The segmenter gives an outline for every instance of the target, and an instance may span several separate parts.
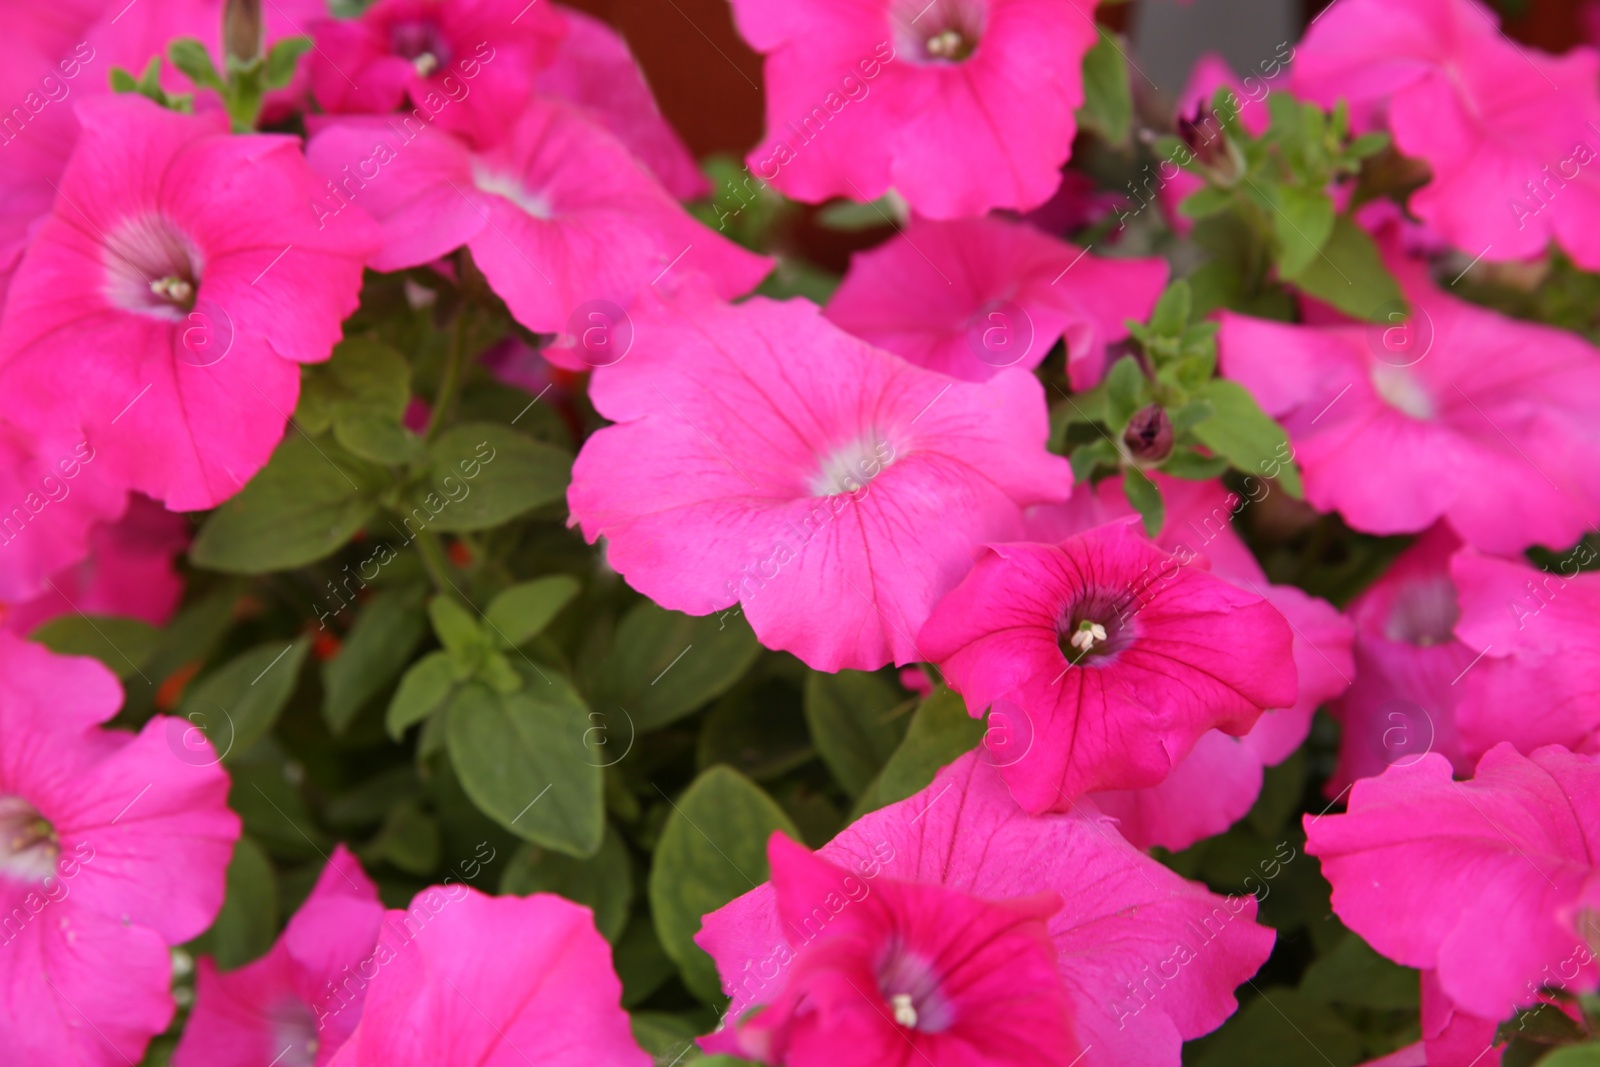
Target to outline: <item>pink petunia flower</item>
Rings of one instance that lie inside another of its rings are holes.
[[[777,834],[768,845],[773,879],[705,917],[696,941],[714,958],[732,1001],[717,1032],[701,1041],[709,1051],[739,1054],[790,1067],[1014,1064],[1097,1067],[1177,1067],[1181,1043],[1214,1029],[1237,1007],[1231,991],[1259,968],[1272,948],[1273,933],[1256,923],[1253,897],[1220,897],[1177,876],[1124,842],[1090,803],[1069,815],[1031,816],[1015,803],[995,767],[979,753],[969,753],[942,771],[923,792],[860,818],[814,855]]]
[[[1177,851],[1230,827],[1248,812],[1260,793],[1264,768],[1283,762],[1306,740],[1316,708],[1345,692],[1353,675],[1351,623],[1329,604],[1294,587],[1271,584],[1250,551],[1231,526],[1232,517],[1263,500],[1270,487],[1252,476],[1244,481],[1245,497],[1228,491],[1219,483],[1183,480],[1152,472],[1166,504],[1166,519],[1155,543],[1187,566],[1208,567],[1213,575],[1264,599],[1277,608],[1293,631],[1293,658],[1298,678],[1298,697],[1292,706],[1263,714],[1246,734],[1235,738],[1215,729],[1207,732],[1163,781],[1147,788],[1095,793],[1096,807],[1117,820],[1123,836],[1139,847],[1158,845]],[[1102,481],[1093,493],[1080,493],[1065,505],[1035,508],[1027,516],[1027,534],[1041,541],[1055,542],[1106,522],[1134,515],[1117,479]]]
[[[1058,339],[1065,339],[1069,377],[1074,390],[1090,389],[1105,373],[1108,345],[1129,336],[1124,321],[1147,319],[1165,285],[1169,269],[1162,259],[1101,259],[1024,224],[988,217],[947,222],[918,221],[880,247],[854,255],[849,272],[825,309],[826,316],[849,332],[922,366],[966,380],[985,381],[1009,365],[1030,369],[1042,362]]]
[[[434,129],[414,129],[393,119],[341,120],[322,129],[309,145],[308,158],[330,180],[338,199],[321,208],[329,226],[350,201],[371,212],[383,228],[383,243],[368,265],[386,271],[425,264],[463,245],[515,317],[532,331],[583,335],[597,312],[613,327],[640,293],[665,279],[669,285],[690,276],[706,277],[721,297],[730,298],[753,288],[770,269],[770,261],[735,245],[696,223],[615,138],[566,104],[536,99],[511,124],[499,146],[481,153]]]
[[[362,262],[375,243],[371,224],[355,212],[320,231],[309,205],[320,192],[293,139],[275,136],[229,136],[220,120],[167,112],[144,98],[125,95],[81,104],[84,132],[60,184],[61,196],[19,266],[0,333],[0,389],[20,400],[8,414],[34,432],[82,432],[110,474],[180,511],[210,507],[234,493],[269,457],[299,396],[299,363],[325,360],[341,334],[341,321],[357,304]]]
[[[137,735],[102,729],[121,704],[121,689],[109,671],[91,659],[59,656],[0,631],[0,917],[0,1046],[18,1063],[69,1063],[95,1067],[121,1067],[140,1060],[149,1038],[165,1029],[172,1015],[169,947],[194,938],[209,926],[223,902],[225,869],[241,823],[226,806],[228,779],[202,736],[185,736],[187,723],[164,717],[153,718]]]
[[[1463,551],[1451,560],[1451,573],[1460,592],[1461,612],[1454,634],[1474,660],[1462,670],[1460,702],[1456,714],[1464,752],[1474,758],[1503,740],[1526,752],[1550,743],[1586,752],[1600,751],[1600,595],[1600,573],[1577,573],[1578,566],[1595,562],[1595,548],[1582,544],[1552,571]]]
[[[679,135],[662,116],[643,73],[624,39],[606,23],[576,10],[560,7],[568,28],[552,63],[535,78],[536,91],[580,106],[624,144],[673,197],[684,201],[710,193],[710,185]]]
[[[127,492],[94,465],[98,455],[86,441],[59,432],[37,439],[0,420],[0,605],[5,605],[5,625],[11,625],[11,610],[50,591],[48,582],[64,568],[75,565],[89,553],[92,533],[98,524],[116,520],[126,508]]]
[[[1148,541],[1130,521],[1117,521],[1052,544],[990,544],[966,577],[940,602],[919,635],[919,644],[976,716],[1002,700],[1016,705],[1026,735],[1023,757],[1006,760],[1003,772],[1019,802],[1030,811],[1064,810],[1085,792],[1154,786],[1171,772],[1209,729],[1243,736],[1267,708],[1288,708],[1298,699],[1291,630],[1281,614],[1266,601],[1184,562]]]
[[[394,112],[410,101],[412,122],[436,123],[486,146],[498,140],[507,117],[517,114],[531,100],[537,73],[550,64],[568,27],[563,11],[552,3],[526,3],[522,0],[378,0],[354,20],[318,19],[309,26],[316,47],[308,57],[312,93],[323,110],[337,114]]]
[[[1307,501],[1320,510],[1338,511],[1355,529],[1382,534],[1422,531],[1443,516],[1465,542],[1488,552],[1510,554],[1535,544],[1564,548],[1600,521],[1600,427],[1592,413],[1600,408],[1600,352],[1572,333],[1514,320],[1449,296],[1432,283],[1423,264],[1391,256],[1387,259],[1413,308],[1410,320],[1398,325],[1294,326],[1223,312],[1219,344],[1221,373],[1247,387],[1267,411],[1285,423],[1303,471]]]
[[[210,957],[198,961],[195,1004],[172,1060],[174,1067],[324,1067],[356,1028],[367,984],[377,972],[375,949],[385,912],[375,887],[353,855],[339,845],[309,895],[267,955],[232,972],[219,972]]]
[[[384,919],[359,1025],[332,1061],[333,1067],[435,1067],[440,1064],[470,1063],[483,1067],[524,1067],[531,1062],[559,1067],[648,1067],[652,1059],[634,1043],[627,1015],[620,1006],[621,985],[612,969],[610,948],[596,930],[589,910],[552,894],[491,897],[460,885],[447,889],[434,885],[416,896],[408,910],[391,910]]]
[[[73,0],[67,3],[20,5],[7,12],[7,61],[0,73],[0,98],[10,110],[0,116],[0,285],[0,309],[11,277],[35,229],[48,215],[80,128],[73,110],[80,100],[110,94],[109,70],[117,66],[139,75],[151,58],[166,55],[169,42],[179,37],[195,37],[207,46],[219,70],[223,68],[221,45],[223,0],[166,0],[162,3],[132,5],[114,0]],[[263,40],[266,47],[287,36],[301,34],[313,14],[327,14],[323,0],[274,0],[263,7]],[[265,110],[282,115],[304,95],[303,86],[268,93]],[[168,62],[163,69],[162,85],[173,93],[192,92],[195,87]],[[196,105],[201,108],[220,106],[213,92],[202,91]]]
[[[1600,133],[1599,54],[1584,46],[1557,57],[1512,42],[1501,33],[1494,14],[1475,0],[1416,0],[1400,6],[1380,0],[1342,0],[1317,19],[1298,48],[1290,87],[1295,94],[1330,108],[1340,98],[1349,102],[1358,129],[1386,125],[1401,153],[1428,162],[1433,178],[1409,198],[1410,210],[1456,247],[1489,261],[1523,260],[1541,254],[1553,240],[1586,269],[1600,268]]]
[[[816,0],[777,5],[761,0],[733,0],[734,17],[743,38],[766,57],[767,135],[746,159],[752,172],[793,198],[814,202],[837,196],[864,202],[894,189],[923,217],[943,219],[981,215],[998,206],[1028,210],[1047,201],[1056,189],[1076,131],[1075,112],[1084,100],[1081,60],[1098,39],[1091,0],[873,0],[855,5]]]
[[[0,605],[0,626],[24,635],[48,620],[73,612],[136,618],[160,627],[173,616],[182,598],[184,583],[174,567],[175,557],[188,548],[190,523],[140,495],[133,495],[120,519],[102,522],[89,530],[86,558],[52,574],[40,595],[31,599]]]
[[[599,413],[619,424],[591,435],[576,460],[568,499],[573,517],[590,541],[606,537],[609,562],[637,589],[664,607],[699,615],[741,605],[762,644],[793,653],[818,670],[863,669],[927,660],[915,637],[933,606],[965,573],[979,544],[1018,536],[1022,506],[1065,499],[1072,483],[1067,462],[1046,452],[1047,420],[1041,384],[1029,373],[1011,368],[980,386],[924,370],[842,333],[806,302],[756,299],[737,307],[684,298],[637,316],[633,350],[622,363],[596,371],[589,393]]]
[[[1451,575],[1450,560],[1461,544],[1447,526],[1439,524],[1423,535],[1391,564],[1382,577],[1349,604],[1347,611],[1355,627],[1354,680],[1347,693],[1329,708],[1341,725],[1339,759],[1327,788],[1336,795],[1356,780],[1376,775],[1392,764],[1410,765],[1430,751],[1443,755],[1462,773],[1470,772],[1472,762],[1463,751],[1457,727],[1457,707],[1466,691],[1460,683],[1475,653],[1454,635],[1462,604]]]
[[[1505,743],[1486,753],[1470,781],[1454,782],[1449,762],[1436,753],[1354,784],[1347,814],[1306,818],[1307,851],[1321,859],[1323,873],[1333,887],[1332,910],[1378,952],[1406,966],[1435,971],[1441,992],[1466,1013],[1495,1021],[1537,1001],[1542,986],[1586,993],[1600,985],[1600,970],[1586,941],[1597,905],[1594,851],[1600,844],[1600,767],[1592,759],[1552,745],[1525,757]]]
[[[1410,1047],[1421,1052],[1424,1058],[1412,1058],[1411,1067],[1501,1067],[1503,1049],[1496,1049],[1500,1019],[1476,1016],[1458,1007],[1443,990],[1436,971],[1424,970],[1420,975],[1422,1042]],[[1408,1067],[1403,1061],[1393,1067]]]

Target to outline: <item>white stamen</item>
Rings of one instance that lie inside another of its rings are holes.
[[[901,993],[890,996],[890,1001],[896,1023],[908,1028],[915,1028],[918,1022],[918,1013],[910,994]]]
[[[965,37],[956,29],[947,29],[926,40],[925,48],[928,55],[937,58],[948,58],[958,56],[966,46]]]
[[[414,59],[414,69],[419,77],[428,78],[439,66],[439,60],[430,52],[423,52]]]
[[[183,304],[187,303],[193,296],[193,285],[183,278],[172,276],[167,276],[150,283],[150,290],[154,295],[173,302]]]
[[[1107,631],[1102,625],[1085,620],[1080,623],[1078,630],[1071,637],[1070,644],[1074,647],[1086,652],[1092,649],[1096,642],[1104,642],[1107,638]]]

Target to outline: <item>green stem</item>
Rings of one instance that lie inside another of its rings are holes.
[[[448,574],[448,560],[437,535],[427,529],[418,532],[413,542],[422,561],[424,568],[437,591],[448,596],[459,598],[459,594]]]
[[[467,339],[469,324],[469,309],[464,305],[457,313],[450,349],[447,354],[443,377],[436,393],[434,404],[425,433],[425,440],[430,442],[435,439],[444,426],[449,410],[453,407],[460,389],[466,357]]]

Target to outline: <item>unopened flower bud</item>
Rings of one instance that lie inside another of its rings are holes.
[[[1159,464],[1169,457],[1174,447],[1174,429],[1166,411],[1160,404],[1152,404],[1135,413],[1123,435],[1123,443],[1132,457],[1143,465]]]
[[[260,57],[262,44],[262,0],[226,0],[223,15],[223,38],[226,54],[246,63]]]

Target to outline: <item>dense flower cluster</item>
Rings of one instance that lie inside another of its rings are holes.
[[[1543,54],[1513,42],[1479,0],[1341,0],[1244,80],[1208,55],[1179,98],[1147,96],[1091,0],[731,0],[729,18],[764,66],[766,132],[744,161],[700,165],[663,116],[626,42],[590,15],[524,0],[74,2],[57,7],[7,2],[0,132],[0,1061],[94,1067],[419,1067],[676,1063],[692,1052],[791,1067],[1160,1067],[1232,1061],[1272,1018],[1388,1064],[1515,1065],[1600,1036],[1600,348],[1600,53]],[[843,276],[803,260],[800,219],[854,233]]]

